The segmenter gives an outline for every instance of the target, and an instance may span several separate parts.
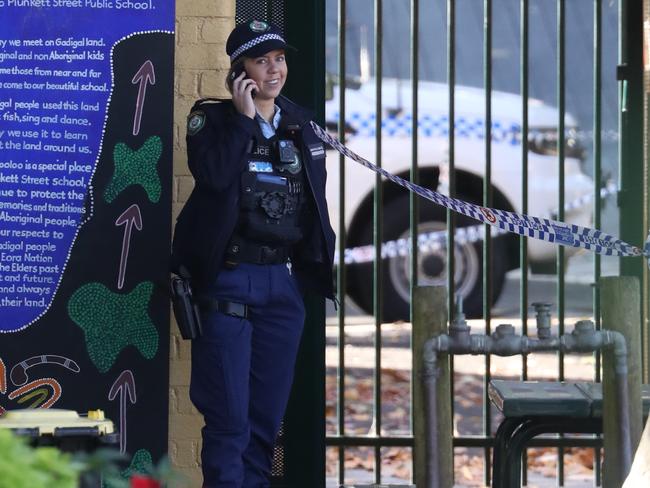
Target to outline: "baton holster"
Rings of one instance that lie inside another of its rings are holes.
[[[202,335],[202,328],[200,316],[198,307],[193,298],[189,275],[184,269],[179,271],[179,275],[172,275],[170,285],[173,310],[182,338],[186,340],[196,339]]]

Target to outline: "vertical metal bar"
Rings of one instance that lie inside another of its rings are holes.
[[[528,47],[529,39],[528,22],[529,4],[528,0],[521,0],[520,10],[521,20],[520,35],[521,39],[520,56],[520,87],[522,98],[521,154],[522,162],[521,187],[522,201],[522,214],[528,214],[528,135],[529,130],[528,101],[529,96],[528,79],[529,74],[528,55]],[[525,336],[528,332],[527,322],[528,316],[528,259],[527,236],[520,236],[520,268],[521,272],[520,289],[520,316],[522,323],[522,332]],[[528,377],[527,355],[522,357],[522,372],[521,379],[525,381]]]
[[[602,201],[600,193],[600,187],[602,175],[601,169],[602,133],[602,105],[601,101],[602,91],[602,10],[601,0],[594,0],[593,12],[594,38],[593,102],[594,106],[593,131],[593,144],[594,214],[594,224],[596,229],[601,229],[601,209]],[[601,311],[600,294],[598,288],[593,286],[593,307],[596,330],[601,330]],[[595,486],[601,486],[601,469],[600,448],[594,448],[594,458]],[[601,272],[601,258],[599,254],[594,254],[594,284],[599,284]],[[595,373],[594,378],[596,382],[601,382],[601,354],[599,350],[595,354]]]
[[[345,376],[346,372],[345,359],[345,302],[346,280],[345,255],[346,236],[345,203],[345,157],[339,153],[339,214],[338,243],[337,292],[339,300],[338,319],[338,387],[337,399],[338,413],[338,435],[342,437],[346,435],[345,430]],[[338,0],[338,77],[339,99],[338,136],[340,141],[345,141],[345,111],[346,75],[346,0]],[[345,455],[344,448],[341,444],[338,448],[339,457],[338,462],[338,480],[340,485],[344,484],[345,474]]]
[[[374,241],[375,249],[374,272],[374,288],[373,292],[375,325],[375,357],[374,380],[374,416],[375,434],[378,438],[381,434],[381,359],[382,337],[381,331],[382,315],[382,261],[381,256],[382,234],[382,183],[380,175],[376,174],[375,179],[374,202]],[[376,99],[375,111],[376,115],[375,134],[375,156],[377,166],[382,167],[382,84],[383,78],[382,71],[383,51],[382,47],[383,35],[383,0],[375,0],[375,15],[374,19],[375,43],[375,65]],[[375,483],[379,484],[381,477],[381,451],[378,444],[374,447],[375,457]]]
[[[558,53],[557,64],[558,76],[557,80],[558,86],[558,138],[557,142],[558,162],[558,219],[563,222],[565,218],[565,146],[565,0],[558,0]],[[564,316],[565,312],[564,301],[564,266],[564,246],[557,246],[557,279],[558,288],[557,292],[558,306],[559,333],[564,334]],[[564,356],[560,352],[559,373],[559,379],[564,380]]]
[[[643,69],[641,64],[642,28],[642,20],[643,11],[641,2],[630,2],[623,0],[619,3],[619,63],[622,69],[619,78],[619,189],[618,201],[620,209],[620,237],[629,242],[642,241],[646,237],[639,231],[646,226],[644,221],[645,211],[638,202],[638,196],[646,193],[643,163],[643,154],[641,129],[643,124],[641,100],[643,96],[641,82]],[[644,267],[637,258],[620,258],[620,275],[637,276],[641,282],[645,282]],[[644,315],[645,307],[641,307],[643,325],[647,319]]]
[[[642,195],[643,203],[647,202],[647,166],[643,156],[643,97],[643,12],[644,2],[623,1],[619,2],[619,61],[621,65],[619,91],[619,130],[620,134],[619,151],[619,177],[620,237],[629,242],[643,242],[645,235],[643,231],[647,228],[647,210],[643,205],[639,205],[639,196]],[[620,275],[636,276],[645,286],[647,283],[647,269],[640,258],[626,258],[620,260]],[[647,330],[647,304],[639,304],[642,328]],[[643,302],[647,302],[647,291],[643,291]],[[646,333],[641,333],[637,339],[643,340]]]
[[[557,46],[558,52],[557,61],[558,113],[559,111],[557,144],[558,160],[558,221],[564,221],[565,217],[565,153],[564,149],[565,145],[565,0],[557,0]],[[560,335],[564,334],[565,300],[565,255],[563,246],[557,246],[557,295],[559,330]],[[558,448],[558,478],[559,486],[564,486],[564,457],[563,448]],[[564,355],[561,351],[558,355],[559,363],[559,380],[563,381],[565,376],[564,365]]]
[[[491,98],[492,86],[492,0],[484,0],[484,76],[485,98],[485,176],[483,182],[483,206],[492,208],[491,174],[492,164],[491,152],[492,146],[492,102]],[[491,230],[489,225],[484,224],[485,238],[483,242],[483,311],[485,320],[486,334],[491,333],[491,285],[492,279],[491,254]],[[491,405],[488,393],[488,385],[491,377],[490,370],[491,359],[490,355],[485,355],[485,370],[483,398],[484,411],[483,422],[483,433],[486,437],[490,435],[491,419]],[[484,450],[484,478],[486,486],[490,484],[490,449],[486,446]]]
[[[619,176],[620,238],[628,242],[643,243],[646,237],[648,209],[644,208],[648,190],[647,171],[643,155],[643,95],[643,2],[622,0],[619,3],[620,12],[619,61],[623,68],[620,73],[619,94],[620,99],[619,122],[620,137],[619,150]],[[637,276],[641,283],[647,283],[647,267],[641,258],[628,258],[620,258],[620,275],[625,276]],[[639,340],[647,339],[647,305],[640,306],[642,329]],[[643,344],[644,352],[647,354],[647,344]]]
[[[619,208],[623,207],[623,197],[626,190],[625,183],[623,163],[624,159],[627,155],[624,142],[627,134],[624,131],[625,118],[623,113],[627,111],[627,100],[626,96],[627,80],[625,79],[619,80],[617,75],[618,85],[618,126],[619,140],[618,149],[619,185],[618,204]],[[627,11],[627,2],[620,0],[618,10],[619,26],[618,30],[619,34],[618,41],[618,61],[620,66],[625,66],[628,60],[627,45],[627,34],[626,30],[628,26]],[[624,229],[624,221],[623,212],[619,210],[620,222],[621,238],[625,240]],[[621,275],[625,268],[625,259],[619,258]]]
[[[290,480],[294,486],[308,486],[312,488],[324,488],[325,484],[325,405],[325,299],[321,296],[309,293],[305,296],[306,317],[305,326],[296,363],[293,391],[301,394],[292,395],[285,417],[285,479]],[[304,105],[313,109],[315,113],[314,121],[324,125],[325,113],[324,94],[325,66],[324,60],[325,44],[325,0],[316,0],[308,2],[301,0],[284,0],[285,30],[288,39],[300,39],[301,60],[291,65],[291,74],[283,91],[289,98],[300,101]],[[306,444],[310,446],[309,450],[303,449]]]
[[[414,184],[419,184],[418,136],[419,114],[419,100],[418,96],[419,80],[419,0],[411,0],[411,61],[411,92],[412,98],[411,103],[412,109],[411,144],[411,162],[410,179]],[[410,294],[411,298],[410,311],[411,323],[414,319],[414,291],[418,283],[418,233],[419,211],[418,197],[411,191],[409,195],[410,213],[410,230],[411,246],[410,271],[411,275],[410,286]],[[411,412],[409,426],[409,431],[413,434],[413,414],[415,407],[413,400],[414,385],[411,385]],[[412,473],[416,466],[412,463]]]
[[[456,19],[455,0],[447,0],[447,69],[448,91],[448,149],[449,159],[448,163],[449,197],[456,197],[455,150],[455,77],[456,66],[455,51]],[[448,300],[448,322],[452,319],[455,308],[454,303],[454,271],[455,267],[454,258],[454,252],[455,215],[453,211],[446,210],[447,232],[447,278]],[[454,390],[453,386],[454,370],[454,355],[449,355],[450,376],[452,383],[449,400],[450,404],[451,418],[454,419]]]
[[[649,108],[648,101],[648,93],[650,90],[647,66],[643,66],[643,104],[644,108],[643,113],[643,155],[642,159],[643,183],[643,235],[647,236],[650,230],[650,212],[649,208],[650,202],[650,191],[649,156],[648,150],[649,146],[648,128],[649,124],[648,113]],[[644,266],[641,283],[642,297],[641,322],[642,326],[641,335],[642,357],[642,366],[643,370],[642,381],[646,384],[650,379],[650,324],[648,320],[650,309],[650,276],[648,268]],[[646,0],[643,3],[643,29],[641,34],[644,44],[646,35],[647,23],[650,18],[650,3]]]
[[[456,197],[455,156],[455,0],[447,0],[447,75],[449,92],[448,93],[448,128],[449,162],[448,166],[449,174],[449,197]],[[448,298],[449,302],[448,309],[450,321],[455,308],[454,303],[455,288],[454,284],[454,247],[455,213],[447,208],[446,214],[448,234],[447,232],[447,286],[449,291]]]
[[[529,69],[528,60],[529,28],[528,20],[529,8],[529,0],[521,0],[520,7],[520,89],[522,97],[521,151],[522,167],[521,181],[522,209],[522,214],[528,214],[528,133],[529,129],[528,110],[528,100],[529,96],[528,81]],[[520,317],[522,325],[522,334],[527,336],[528,332],[527,322],[528,318],[528,260],[527,237],[521,236],[519,241],[520,257]],[[527,486],[527,451],[524,449],[522,463],[522,483]],[[523,355],[521,377],[522,381],[528,380],[528,370],[527,355]]]
[[[411,155],[410,181],[419,185],[418,156],[418,148],[419,100],[418,96],[419,72],[419,0],[411,0],[411,90],[412,94]],[[413,290],[418,284],[418,247],[417,243],[418,237],[418,224],[419,208],[417,195],[409,191],[410,202],[410,226],[411,248],[410,273],[411,273],[411,287],[410,291],[411,297],[411,318],[413,303]]]

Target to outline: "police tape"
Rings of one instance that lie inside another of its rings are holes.
[[[447,239],[447,231],[444,230],[423,233],[418,235],[418,250],[423,253],[431,253],[446,249]],[[400,238],[402,239],[393,240],[382,243],[381,250],[381,259],[387,259],[398,257],[405,257],[409,255],[411,250],[411,242],[410,238]],[[346,249],[344,253],[344,264],[359,264],[375,261],[375,249],[374,245],[366,245]],[[459,245],[472,244],[485,238],[485,228],[481,224],[470,226],[457,228],[454,233],[455,242]],[[491,235],[495,236],[501,234],[507,233],[507,231],[492,227]],[[337,253],[335,253],[335,265],[338,258]]]
[[[432,253],[437,251],[446,250],[448,230],[439,230],[419,234],[417,240],[419,251],[423,253]],[[344,249],[344,264],[360,264],[375,261],[375,246],[371,244]],[[383,242],[381,249],[381,258],[386,259],[409,256],[411,248],[411,238],[402,238],[394,240]],[[473,244],[485,238],[485,226],[480,224],[456,228],[454,234],[454,240],[457,245]],[[564,205],[565,212],[576,210],[590,203],[594,198],[593,194],[586,194],[569,202]],[[600,197],[604,199],[615,194],[618,190],[616,184],[610,181],[600,189]],[[508,231],[495,227],[490,227],[492,237],[508,233]],[[338,264],[338,252],[335,252],[334,262]],[[551,213],[557,216],[557,210]]]
[[[504,232],[509,232],[564,246],[582,248],[601,255],[627,257],[650,256],[650,233],[642,249],[601,231],[568,223],[496,209],[481,206],[450,197],[415,184],[394,175],[370,162],[353,152],[311,120],[310,125],[321,140],[344,155],[401,186],[437,204],[489,225]],[[386,246],[386,257],[405,255],[409,246],[409,239],[398,239],[393,246]],[[430,240],[439,242],[441,238],[437,235]],[[384,246],[382,246],[382,258],[384,255]],[[420,244],[418,237],[418,249]]]

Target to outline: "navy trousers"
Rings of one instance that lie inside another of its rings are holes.
[[[249,318],[245,319],[214,312],[203,314],[203,336],[192,343],[192,365],[190,398],[206,421],[202,432],[203,445],[201,455],[205,488],[260,488],[269,486],[274,444],[286,407],[293,379],[295,361],[303,327],[305,312],[300,287],[296,278],[285,264],[271,265],[258,265],[241,263],[233,269],[222,269],[214,285],[206,292],[212,297],[249,305]]]

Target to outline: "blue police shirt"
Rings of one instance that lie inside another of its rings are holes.
[[[274,115],[272,119],[272,125],[263,117],[256,110],[255,120],[257,121],[264,136],[264,137],[268,139],[274,136],[279,125],[281,117],[281,108],[274,104],[275,111]]]

